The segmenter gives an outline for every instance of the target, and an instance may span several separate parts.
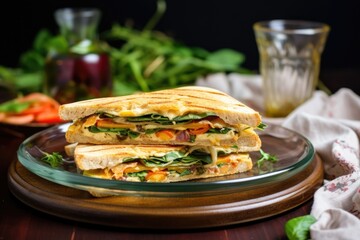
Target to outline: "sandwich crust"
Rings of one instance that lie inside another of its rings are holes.
[[[261,122],[261,117],[259,113],[232,97],[222,92],[212,88],[193,86],[183,87],[144,93],[139,93],[126,96],[100,98],[82,101],[61,105],[59,111],[60,118],[64,120],[74,120],[92,115],[99,112],[105,112],[116,116],[125,117],[143,116],[144,115],[155,113],[165,116],[171,119],[191,113],[198,113],[213,112],[227,123],[232,125],[236,125],[240,123],[253,127],[257,127]]]

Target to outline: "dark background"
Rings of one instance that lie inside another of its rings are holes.
[[[182,0],[167,0],[167,11],[156,27],[156,29],[164,32],[189,46],[201,47],[211,51],[223,48],[232,48],[245,54],[246,58],[245,67],[254,70],[258,70],[258,53],[252,28],[253,23],[260,20],[277,19],[301,19],[329,23],[331,29],[322,58],[320,78],[333,92],[342,87],[349,87],[360,95],[360,26],[360,9],[356,5],[356,1],[329,1],[324,0],[284,1],[270,1],[266,0],[258,1],[212,0],[208,1]],[[7,6],[3,6],[0,16],[0,65],[14,67],[18,65],[18,59],[20,54],[30,48],[35,35],[40,29],[46,28],[57,34],[58,27],[53,16],[55,10],[62,7],[97,7],[103,12],[98,32],[102,32],[109,29],[113,23],[123,24],[131,18],[135,27],[141,29],[147,22],[155,11],[156,5],[156,0],[147,0],[97,1],[93,0],[69,1],[62,1],[54,0],[41,2],[27,1],[17,1],[7,2]]]

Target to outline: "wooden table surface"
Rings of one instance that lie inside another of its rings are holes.
[[[312,203],[311,200],[298,207],[286,212],[272,217],[252,222],[222,227],[207,229],[185,230],[155,230],[129,229],[99,226],[63,219],[35,210],[18,200],[9,190],[7,180],[7,172],[11,162],[16,160],[16,152],[20,143],[31,133],[20,129],[20,133],[16,131],[0,125],[0,205],[0,240],[15,239],[85,239],[89,240],[94,239],[99,239],[103,240],[110,239],[185,239],[189,240],[194,239],[281,239],[287,239],[284,230],[285,223],[290,219],[299,216],[309,214]]]

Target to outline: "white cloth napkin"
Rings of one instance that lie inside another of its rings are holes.
[[[299,132],[310,140],[314,146],[324,165],[325,180],[323,186],[316,191],[311,213],[317,220],[310,228],[311,239],[360,239],[360,158],[359,154],[360,148],[360,97],[348,88],[342,88],[330,96],[321,91],[316,91],[311,99],[300,106],[285,118],[263,118],[264,122],[275,123]],[[239,100],[258,111],[263,113],[262,83],[260,75],[249,75],[231,74],[227,75],[220,73],[196,80],[196,85],[211,87],[224,91]]]

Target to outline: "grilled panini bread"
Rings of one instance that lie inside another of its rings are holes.
[[[175,146],[161,145],[98,145],[80,144],[75,147],[74,156],[77,167],[82,171],[84,175],[98,178],[128,181],[157,182],[173,182],[227,175],[247,171],[252,168],[252,162],[248,153],[239,153],[236,148],[204,147]]]
[[[67,141],[71,143],[112,144],[158,144],[216,146],[237,146],[241,152],[256,151],[260,149],[261,141],[253,129],[258,127],[262,120],[259,113],[226,94],[213,88],[195,87],[185,87],[118,97],[102,98],[71,103],[60,106],[59,115],[64,120],[74,120],[73,124],[69,128],[66,134]]]

